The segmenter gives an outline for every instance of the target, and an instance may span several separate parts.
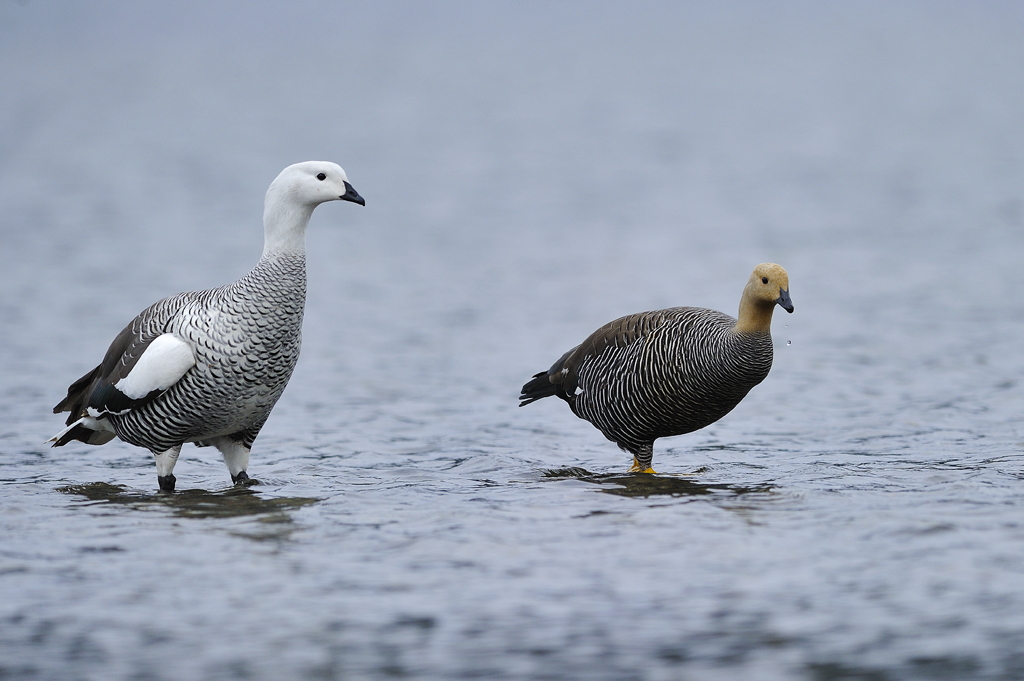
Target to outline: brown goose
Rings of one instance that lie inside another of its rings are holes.
[[[732,410],[754,386],[763,381],[772,366],[773,352],[770,327],[775,304],[792,313],[787,271],[777,264],[758,264],[744,288],[737,319],[710,309],[680,307],[628,315],[602,326],[576,347],[564,354],[548,371],[536,374],[522,389],[520,407],[554,394],[566,401],[575,414],[596,426],[607,438],[635,457],[631,471],[652,473],[653,446],[655,439],[692,432],[715,422]]]

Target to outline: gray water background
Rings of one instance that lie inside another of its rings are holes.
[[[1024,11],[1018,3],[364,3],[0,2],[0,679],[227,679],[496,678],[842,680],[1024,679],[1024,352]],[[64,421],[49,412],[72,381],[96,364],[117,331],[149,302],[178,291],[216,286],[241,276],[260,256],[262,193],[284,165],[309,158],[340,162],[368,205],[328,204],[317,209],[309,229],[309,292],[302,357],[290,385],[255,446],[249,471],[262,485],[233,491],[216,451],[186,447],[177,468],[179,494],[159,496],[151,456],[125,444],[44,446]],[[734,313],[750,268],[766,260],[788,268],[796,314],[775,316],[775,368],[732,414],[705,430],[656,444],[657,478],[624,475],[630,459],[555,399],[517,409],[518,388],[599,325],[627,312],[692,304]]]

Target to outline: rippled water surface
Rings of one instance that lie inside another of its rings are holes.
[[[224,4],[0,3],[0,679],[580,678],[585,679],[1024,679],[1024,298],[1024,11],[1016,4],[561,4]],[[249,471],[261,484],[234,489],[215,451],[187,446],[177,467],[178,493],[158,494],[152,457],[128,445],[45,447],[63,421],[49,411],[133,315],[164,294],[222,284],[243,274],[260,256],[262,193],[284,165],[315,157],[340,162],[368,205],[324,204],[309,226],[309,291],[302,358],[290,385],[256,444]],[[680,304],[734,311],[752,266],[768,260],[788,268],[796,314],[775,317],[776,362],[768,379],[717,425],[655,445],[656,476],[626,474],[630,459],[554,398],[517,409],[518,388],[600,324],[627,313]]]

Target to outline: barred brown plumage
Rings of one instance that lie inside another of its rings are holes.
[[[67,397],[54,408],[54,413],[71,411],[66,428],[51,439],[55,448],[76,439],[89,444],[104,444],[116,436],[126,442],[149,449],[155,455],[160,489],[174,490],[173,468],[184,442],[220,449],[234,483],[245,482],[251,446],[286,386],[298,359],[306,289],[305,230],[315,206],[334,199],[366,204],[349,183],[342,168],[330,162],[308,162],[291,165],[280,173],[267,191],[264,212],[265,251],[254,269],[237,281],[215,289],[183,293],[160,300],[139,314],[114,340],[101,364],[70,386]]]
[[[719,420],[735,407],[749,391],[768,375],[773,357],[770,323],[775,304],[793,312],[787,273],[780,265],[765,263],[755,267],[741,297],[738,319],[710,309],[680,307],[628,315],[602,326],[579,345],[564,354],[548,371],[538,373],[522,387],[520,407],[554,394],[567,402],[573,413],[593,424],[610,440],[634,456],[633,471],[652,472],[653,444],[658,438],[689,433]]]

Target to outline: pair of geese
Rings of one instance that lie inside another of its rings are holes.
[[[154,453],[160,490],[173,491],[176,481],[172,471],[184,442],[217,447],[235,484],[251,482],[247,473],[251,447],[290,378],[298,357],[306,287],[305,232],[313,210],[321,203],[338,200],[366,205],[338,164],[311,160],[286,167],[267,189],[264,213],[265,250],[253,270],[237,281],[213,290],[180,293],[152,304],[129,323],[113,341],[101,363],[69,387],[67,397],[54,408],[54,413],[70,412],[65,429],[49,440],[56,448],[75,440],[99,446],[116,437]],[[723,417],[769,374],[773,356],[770,326],[775,305],[792,312],[787,271],[777,264],[760,264],[754,269],[741,297],[738,319],[709,309],[681,307],[629,315],[604,325],[523,386],[520,407],[553,394],[634,457],[632,471],[650,473],[655,439],[699,430]]]

